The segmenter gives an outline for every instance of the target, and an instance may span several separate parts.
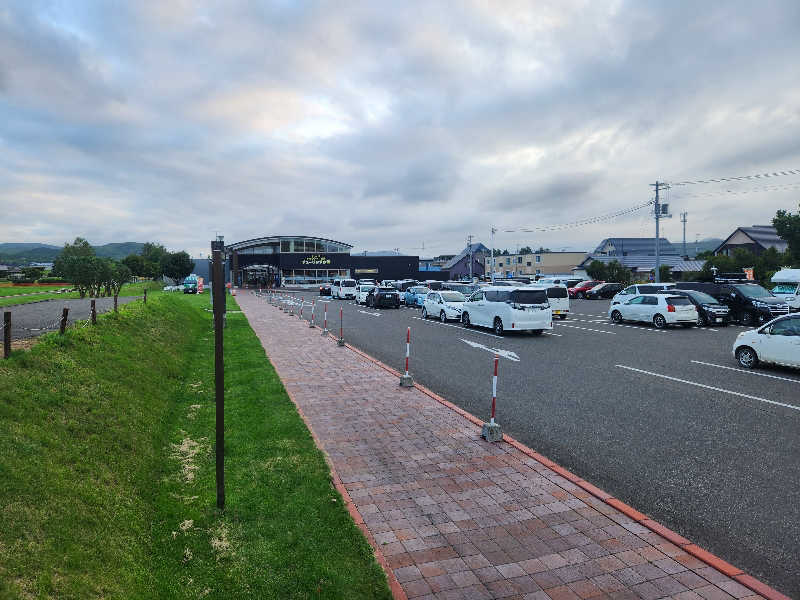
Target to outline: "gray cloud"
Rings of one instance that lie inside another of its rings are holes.
[[[642,203],[655,179],[701,178],[799,167],[800,98],[793,56],[800,54],[800,5],[790,0],[754,5],[750,2],[590,3],[569,2],[439,3],[267,3],[231,2],[223,4],[141,2],[115,5],[19,1],[0,9],[0,203],[14,212],[0,227],[0,241],[61,241],[88,234],[97,242],[157,239],[172,246],[202,252],[216,229],[232,241],[268,234],[305,233],[345,240],[361,248],[420,247],[456,252],[469,232],[487,241],[490,225],[560,224]],[[774,191],[755,196],[752,205],[717,197],[686,199],[694,232],[724,237],[737,225],[768,221],[777,208],[797,209],[791,192]],[[545,234],[508,234],[496,243],[589,248],[606,235],[649,235],[652,229],[646,215],[636,214],[616,222]],[[679,227],[666,222],[667,235],[679,236]]]

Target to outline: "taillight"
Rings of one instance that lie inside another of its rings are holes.
[[[676,310],[674,306],[669,304],[667,308],[668,312],[675,312]]]

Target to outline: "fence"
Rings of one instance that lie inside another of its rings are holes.
[[[3,338],[3,359],[9,358],[11,352],[12,332],[24,332],[26,335],[19,335],[16,339],[27,339],[41,335],[45,333],[57,331],[63,336],[68,326],[83,328],[97,323],[97,299],[91,299],[87,316],[70,321],[70,307],[66,306],[62,307],[59,313],[42,317],[35,317],[27,316],[18,318],[20,322],[14,322],[11,310],[5,310],[0,328]],[[118,312],[117,297],[103,299],[109,301],[109,305],[104,308]],[[147,303],[147,292],[145,289],[142,298],[143,303]],[[30,304],[15,305],[15,308],[30,307]],[[40,312],[42,304],[38,304],[37,308]]]

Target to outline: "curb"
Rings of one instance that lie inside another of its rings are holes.
[[[730,564],[652,519],[604,491],[579,477],[510,436],[503,433],[503,441],[585,491],[668,541],[703,562],[768,600],[791,600],[790,598],[744,572],[743,570]],[[415,382],[413,387],[478,426],[482,426],[484,421],[450,402],[424,386]],[[400,377],[401,373],[359,349],[346,343],[345,347],[395,376]]]

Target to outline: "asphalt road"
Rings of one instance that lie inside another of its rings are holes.
[[[570,318],[556,322],[554,332],[538,337],[513,332],[499,339],[488,330],[422,320],[416,308],[370,309],[335,299],[328,306],[329,329],[339,330],[339,307],[343,308],[344,336],[348,342],[402,371],[407,327],[412,327],[411,373],[415,380],[474,414],[486,418],[491,397],[492,362],[495,350],[501,350],[496,410],[503,430],[560,464],[789,596],[800,598],[800,385],[800,371],[765,367],[752,372],[739,370],[730,349],[741,327],[654,330],[651,326],[612,325],[606,317],[609,301],[572,301]],[[322,311],[316,293],[294,293],[317,302],[317,322],[321,323]],[[767,401],[791,405],[785,408]]]
[[[8,306],[0,308],[0,312],[10,311],[12,318],[12,340],[35,337],[54,330],[58,330],[63,307],[69,307],[68,323],[72,324],[76,321],[86,321],[90,316],[90,298],[65,300],[57,299],[39,302]],[[113,310],[113,298],[98,298],[95,303],[98,314]],[[140,298],[139,297],[118,297],[118,304],[122,305]]]

